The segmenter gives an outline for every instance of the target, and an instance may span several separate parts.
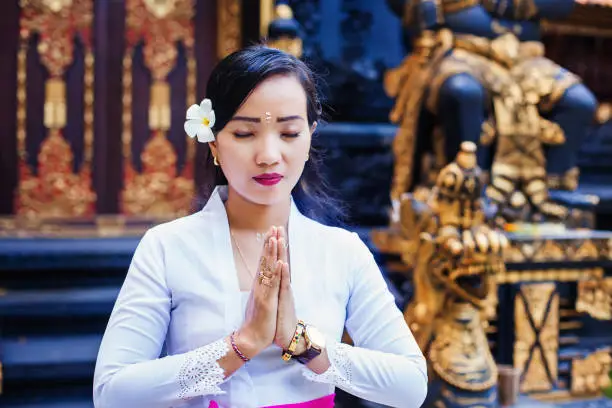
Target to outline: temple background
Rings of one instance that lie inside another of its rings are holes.
[[[91,377],[99,340],[118,289],[142,231],[157,220],[188,212],[197,188],[205,188],[210,175],[202,164],[208,152],[203,147],[190,148],[181,123],[188,100],[201,100],[209,72],[218,59],[235,48],[258,41],[271,15],[272,1],[245,0],[177,0],[171,12],[146,0],[22,0],[3,1],[0,11],[0,212],[0,358],[3,382],[0,407],[90,407]],[[390,147],[396,130],[387,117],[394,102],[383,93],[382,81],[385,70],[397,66],[409,50],[399,20],[381,0],[293,0],[288,2],[303,30],[304,57],[325,79],[329,121],[321,130],[321,140],[326,148],[329,180],[350,208],[350,226],[369,243],[368,228],[387,224],[393,157]],[[612,22],[596,21],[591,16],[548,28],[544,39],[548,57],[579,75],[602,103],[612,103]],[[580,190],[598,195],[597,228],[612,230],[612,121],[594,124],[579,157],[582,171]],[[152,27],[169,15],[183,23],[184,32],[174,26],[163,28],[178,35],[162,42]],[[401,307],[410,296],[411,287],[404,279],[386,275]],[[66,94],[51,92],[46,84],[54,68],[65,85]],[[54,6],[76,17],[79,25],[72,27],[49,11]],[[145,47],[157,43],[167,60],[147,60]],[[73,44],[69,64],[52,62],[63,54],[59,44]],[[49,144],[50,124],[69,144]],[[67,107],[65,124],[52,113],[58,105]],[[125,195],[126,186],[131,186],[141,195]],[[39,47],[42,38],[51,38],[50,47]],[[358,406],[359,402],[347,398],[343,406]],[[44,214],[60,216],[58,220],[46,222]],[[68,167],[71,174],[55,174]],[[153,162],[164,168],[146,167]],[[164,84],[154,89],[155,80]],[[167,162],[159,158],[177,157]],[[32,34],[23,33],[27,25]]]

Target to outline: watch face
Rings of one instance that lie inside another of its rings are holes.
[[[322,333],[318,330],[316,328],[307,326],[306,333],[307,331],[307,336],[311,343],[317,348],[325,348],[325,338]]]

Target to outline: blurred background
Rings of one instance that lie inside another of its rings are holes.
[[[415,62],[409,56],[424,57],[419,66],[429,66],[437,48],[422,40],[447,28],[451,33],[492,39],[514,33],[516,41],[542,44],[545,58],[564,68],[554,77],[534,75],[536,83],[561,83],[570,71],[590,93],[544,116],[564,128],[578,122],[577,109],[590,115],[573,150],[580,178],[572,188],[561,188],[565,175],[546,185],[558,204],[580,210],[579,221],[566,226],[592,235],[559,235],[559,240],[509,238],[531,254],[507,263],[519,276],[499,281],[497,313],[486,326],[488,344],[495,361],[522,369],[522,381],[540,381],[541,387],[521,387],[520,406],[612,406],[605,397],[612,344],[612,233],[612,51],[612,1],[578,0],[563,14],[553,0],[508,0],[456,1],[289,0],[4,0],[0,8],[0,407],[91,407],[92,378],[97,350],[112,306],[142,232],[154,224],[193,212],[198,192],[210,188],[211,170],[204,165],[209,151],[186,137],[183,126],[185,108],[203,98],[209,73],[220,58],[248,44],[264,42],[292,53],[310,64],[322,78],[328,122],[319,129],[319,142],[325,151],[328,180],[349,208],[349,228],[359,233],[374,253],[401,310],[408,310],[415,293],[412,265],[384,240],[394,229],[391,194],[399,157],[407,158],[413,177],[405,193],[429,182],[433,133],[420,129],[410,154],[393,147],[400,128],[407,124],[390,115],[398,100],[388,87],[392,70]],[[553,344],[540,338],[548,318],[532,319],[545,303],[519,314],[515,296],[533,282],[552,284],[558,313],[551,321]],[[441,108],[435,119],[447,129],[446,140],[472,140],[462,133],[466,118],[458,104]],[[377,407],[339,391],[337,407]],[[533,322],[533,340],[523,340],[517,333],[521,319]],[[527,349],[541,349],[543,357],[517,358],[520,341],[527,341]],[[486,23],[471,14],[460,17],[466,9],[486,13]],[[550,104],[564,100],[568,90],[559,86],[560,92]],[[459,400],[441,406],[482,406]],[[433,87],[440,78],[433,74],[425,82]],[[454,98],[470,96],[461,86]],[[514,45],[501,42],[502,51]],[[453,160],[457,147],[443,164]],[[484,59],[494,61],[492,50]],[[530,14],[529,5],[541,10]],[[448,130],[457,127],[457,138]]]

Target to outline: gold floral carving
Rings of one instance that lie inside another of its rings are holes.
[[[600,277],[599,279],[583,280],[578,282],[578,293],[576,303],[576,311],[581,312],[588,313],[591,317],[602,320],[612,320],[612,278],[604,278]]]
[[[217,22],[217,56],[221,59],[242,47],[242,42],[241,38],[242,34],[241,26],[242,14],[241,4],[240,0],[218,0],[217,5],[217,13],[218,17]]]
[[[521,391],[526,392],[551,390],[555,386],[558,375],[559,319],[559,297],[554,283],[536,283],[532,284],[523,284],[515,299],[515,324],[514,365],[522,371]]]
[[[181,42],[185,46],[187,63],[187,99],[184,108],[195,103],[196,81],[196,62],[194,54],[194,30],[192,22],[195,4],[193,0],[127,0],[127,45],[123,61],[123,127],[122,138],[124,165],[124,188],[121,194],[121,213],[128,215],[142,215],[158,217],[180,216],[189,213],[194,195],[193,164],[195,156],[195,145],[191,139],[187,140],[186,162],[180,175],[177,170],[177,157],[174,146],[167,140],[166,135],[171,126],[171,88],[167,81],[168,74],[176,65],[178,54],[177,43]],[[152,76],[148,112],[148,123],[151,135],[140,155],[143,169],[140,173],[135,169],[132,154],[132,91],[133,87],[132,74],[132,57],[135,47],[142,42],[144,61]]]
[[[612,358],[609,351],[605,350],[601,350],[588,355],[584,359],[579,358],[573,359],[571,367],[571,393],[574,395],[596,395],[600,393],[602,389],[610,386],[611,384],[609,373],[612,367]]]
[[[16,214],[30,218],[88,216],[93,214],[96,197],[91,184],[91,162],[93,155],[93,146],[94,58],[91,40],[92,12],[92,0],[21,0],[22,13],[20,19],[20,44],[17,59],[17,138],[19,182],[15,197]],[[49,132],[40,147],[37,170],[29,166],[26,146],[27,88],[27,60],[28,44],[33,33],[40,34],[37,49],[42,64],[50,74],[45,84],[45,94],[43,124]],[[84,93],[83,97],[84,111],[84,157],[78,173],[73,172],[73,152],[61,133],[67,122],[66,84],[63,77],[66,70],[73,61],[75,38],[78,34],[84,45]]]
[[[185,215],[189,209],[193,198],[193,179],[185,177],[177,177],[177,159],[173,147],[162,132],[156,132],[147,145],[142,155],[143,169],[142,173],[136,173],[132,166],[126,168],[125,182],[130,186],[123,191],[123,203],[129,205],[129,209],[134,215],[143,214],[162,219],[167,217],[171,214]]]

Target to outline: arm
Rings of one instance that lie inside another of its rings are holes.
[[[306,369],[305,376],[314,381],[333,384],[358,397],[389,406],[407,408],[421,406],[427,394],[427,372],[425,359],[385,283],[380,271],[369,250],[356,234],[352,234],[352,245],[348,252],[358,260],[351,271],[351,291],[347,309],[346,328],[353,341],[355,346],[334,342],[328,342],[326,351],[330,366],[324,373],[318,374]]]
[[[116,407],[168,407],[182,400],[202,395],[223,393],[219,385],[243,364],[239,357],[234,353],[227,338],[221,338],[209,344],[187,353],[159,358],[165,338],[170,319],[171,303],[171,294],[166,284],[163,249],[153,230],[146,233],[136,250],[123,285],[110,318],[98,355],[94,378],[94,403],[97,408]],[[249,350],[245,344],[238,344],[241,350]]]

